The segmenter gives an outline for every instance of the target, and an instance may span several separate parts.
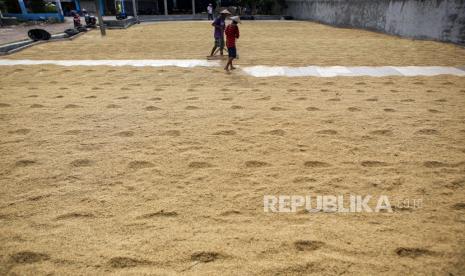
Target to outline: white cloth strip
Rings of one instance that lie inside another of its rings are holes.
[[[402,67],[392,66],[370,67],[366,66],[360,67],[345,67],[341,66],[323,67],[318,66],[298,67],[265,66],[254,66],[242,68],[243,71],[249,75],[256,77],[275,77],[279,76],[290,77],[300,77],[304,76],[317,77],[355,76],[370,76],[374,77],[393,76],[432,76],[445,74],[459,76],[465,76],[465,70],[454,67],[428,66],[410,66]]]
[[[0,61],[0,66],[29,65],[47,65],[70,66],[124,66],[147,67],[164,67],[168,66],[185,67],[183,68],[200,66],[203,67],[220,66],[219,61],[195,60],[149,60],[22,60],[4,59]]]
[[[302,77],[306,76],[313,77],[361,76],[383,77],[386,76],[426,76],[445,75],[465,76],[465,69],[456,67],[430,66],[381,66],[377,67],[363,66],[350,67],[340,66],[331,66],[327,67],[321,66],[293,67],[279,66],[254,66],[241,68],[247,74],[256,77],[275,77],[279,76],[290,77]],[[182,60],[169,59],[163,60],[24,60],[0,59],[0,66],[27,65],[47,65],[70,66],[124,66],[147,67],[161,67],[172,66],[188,68],[200,66],[203,67],[213,67],[220,66],[220,61],[198,60],[192,60],[188,59]]]

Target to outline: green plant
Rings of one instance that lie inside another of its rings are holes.
[[[47,3],[45,6],[45,12],[48,13],[55,13],[57,12],[57,8],[55,4],[51,3]]]

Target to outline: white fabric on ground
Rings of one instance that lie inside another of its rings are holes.
[[[273,77],[277,76],[292,77],[301,77],[305,76],[314,77],[360,76],[371,76],[375,77],[394,76],[432,76],[446,74],[446,75],[465,76],[465,70],[460,67],[422,66],[381,66],[377,67],[363,66],[350,67],[340,66],[331,66],[327,67],[323,66],[291,67],[281,66],[253,66],[241,68],[247,74],[256,77]],[[148,67],[159,67],[172,66],[188,68],[200,66],[203,67],[215,67],[221,65],[220,61],[202,60],[118,60],[26,60],[0,59],[0,66],[27,65],[49,65],[68,66],[125,66]]]
[[[371,76],[375,77],[392,76],[431,76],[444,74],[460,76],[465,76],[465,71],[455,67],[425,66],[415,66],[397,67],[391,66],[371,67],[367,66],[351,67],[336,66],[326,67],[315,66],[301,67],[262,66],[254,66],[242,68],[243,71],[248,74],[255,77],[272,77],[276,76],[293,77],[305,76],[320,77],[353,76]]]
[[[0,66],[17,65],[44,65],[51,64],[49,65],[70,66],[127,66],[146,67],[144,66],[153,67],[163,67],[168,66],[187,67],[191,67],[202,66],[202,67],[219,66],[220,65],[218,61],[196,60],[22,60],[4,59],[0,61]]]

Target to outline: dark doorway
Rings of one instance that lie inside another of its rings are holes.
[[[61,4],[64,16],[71,16],[71,11],[76,10],[75,2],[73,1],[65,1],[67,2],[61,1]]]
[[[7,13],[19,14],[22,13],[19,4],[20,3],[16,0],[6,0],[5,4]]]

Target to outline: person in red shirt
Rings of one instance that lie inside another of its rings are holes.
[[[226,45],[228,49],[228,61],[225,68],[223,68],[227,71],[235,69],[235,68],[232,64],[233,60],[237,57],[236,40],[237,39],[238,39],[240,34],[239,32],[238,23],[240,23],[240,19],[239,16],[233,16],[232,18],[231,16],[232,23],[227,26],[225,30],[226,40]]]
[[[74,28],[77,28],[82,26],[79,14],[77,12],[73,10],[72,12],[71,10],[71,15],[73,16],[73,20]]]

